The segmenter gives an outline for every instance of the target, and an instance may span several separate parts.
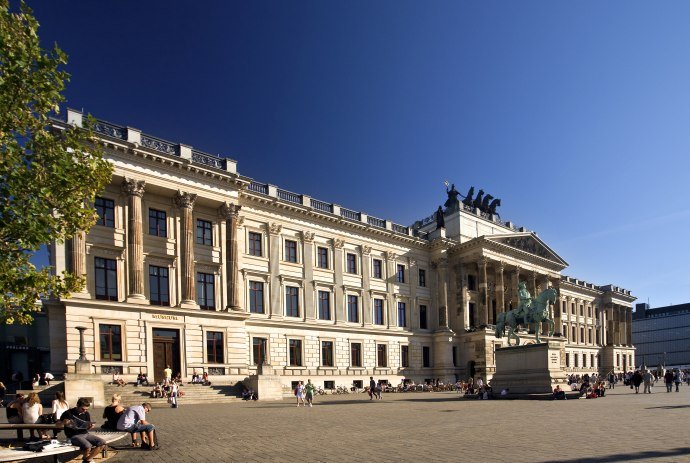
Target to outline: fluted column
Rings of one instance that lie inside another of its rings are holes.
[[[498,262],[496,266],[496,293],[498,309],[498,313],[505,312],[505,297],[504,290],[505,292],[504,283],[504,270],[505,266],[504,262]]]
[[[516,309],[519,305],[519,300],[518,287],[520,280],[520,267],[516,267],[512,274],[512,282],[511,295],[512,309]]]
[[[462,329],[469,329],[472,321],[469,318],[469,298],[467,286],[467,274],[464,263],[457,264],[456,274],[458,275],[459,285],[458,283],[459,291],[459,300],[458,302],[462,311]]]
[[[282,225],[277,223],[272,223],[266,227],[269,235],[269,262],[270,284],[270,311],[269,318],[274,317],[281,317],[283,313],[281,300],[284,298],[282,286],[280,279],[280,265],[281,245],[280,234],[282,229]]]
[[[438,293],[438,324],[439,330],[449,330],[448,321],[448,294],[447,273],[448,261],[446,257],[438,260],[437,264],[438,268],[438,285],[437,289]]]
[[[308,231],[302,231],[303,253],[303,263],[305,284],[303,289],[304,293],[304,302],[303,319],[316,319],[317,317],[315,305],[315,285],[309,283],[314,281],[314,273],[313,268],[314,262],[313,249],[313,244],[315,233]]]
[[[219,209],[219,216],[226,221],[225,234],[226,247],[225,266],[226,282],[228,297],[228,310],[240,311],[239,255],[238,243],[239,213],[241,206],[229,203],[224,203]]]
[[[372,316],[373,313],[372,308],[371,285],[371,247],[363,244],[360,249],[362,258],[362,263],[361,267],[362,271],[362,289],[363,289],[361,301],[362,311],[363,314],[362,319],[363,324],[370,325],[373,323]]]
[[[129,280],[128,294],[127,299],[136,302],[146,299],[144,292],[144,272],[143,249],[143,232],[142,199],[145,187],[145,181],[125,178],[121,185],[122,192],[127,196],[128,208],[128,218],[127,237]]]
[[[180,210],[180,227],[181,231],[180,235],[181,243],[180,249],[181,269],[181,298],[180,307],[185,308],[198,308],[195,298],[195,285],[194,248],[194,236],[193,209],[197,194],[178,192],[175,197],[175,204]]]
[[[487,270],[488,258],[483,257],[478,261],[480,282],[479,283],[480,307],[480,327],[485,327],[488,323],[488,293]]]

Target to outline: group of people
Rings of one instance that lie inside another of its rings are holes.
[[[111,404],[104,409],[103,417],[107,420],[102,426],[103,429],[129,432],[132,437],[132,447],[140,447],[144,449],[151,450],[159,448],[156,440],[155,431],[155,426],[146,420],[146,413],[150,412],[152,408],[150,403],[146,402],[140,405],[132,406],[125,408],[121,403],[121,396],[118,394],[114,394],[111,399]],[[140,434],[140,440],[137,440],[137,434]]]
[[[297,407],[302,406],[309,407],[313,407],[313,398],[316,391],[316,388],[309,378],[305,385],[302,381],[298,381],[295,387],[293,392],[296,398]]]

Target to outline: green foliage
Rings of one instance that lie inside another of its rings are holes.
[[[67,63],[66,55],[56,46],[49,52],[41,49],[37,32],[39,25],[29,8],[22,2],[19,12],[11,12],[8,0],[0,0],[0,323],[31,323],[39,296],[65,297],[84,286],[82,279],[69,274],[51,275],[49,269],[38,270],[30,261],[31,256],[43,245],[53,241],[62,242],[70,238],[79,230],[87,230],[94,224],[96,216],[92,206],[95,195],[111,180],[112,168],[104,159],[90,129],[92,121],[88,121],[85,128],[72,127],[62,130],[55,127],[49,116],[59,111],[59,104],[65,100],[62,94],[70,75],[59,68]]]

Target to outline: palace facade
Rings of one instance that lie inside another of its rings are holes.
[[[221,382],[240,380],[256,372],[260,364],[270,364],[287,389],[294,380],[310,378],[320,387],[365,384],[370,376],[397,384],[403,378],[453,380],[477,375],[489,380],[495,371],[494,350],[508,342],[495,336],[494,324],[499,313],[518,306],[517,282],[524,281],[533,297],[550,285],[559,288],[559,300],[551,308],[558,339],[566,339],[563,368],[570,373],[624,371],[635,365],[631,335],[632,293],[613,285],[600,286],[561,274],[568,264],[534,233],[472,206],[452,201],[440,218],[437,213],[408,227],[239,175],[236,161],[203,153],[189,146],[159,139],[132,128],[99,121],[95,130],[115,171],[111,183],[96,200],[98,224],[67,243],[51,246],[51,261],[58,273],[66,269],[86,277],[86,290],[66,299],[45,301],[50,331],[50,369],[55,372],[73,372],[79,353],[79,327],[84,328],[85,350],[95,375],[117,372],[130,377],[142,371],[158,379],[167,364],[186,377],[204,370]],[[69,109],[66,122],[55,121],[56,128],[82,123],[82,114]],[[524,332],[520,336],[529,343],[534,336]]]

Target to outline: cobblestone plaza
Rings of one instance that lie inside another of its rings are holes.
[[[149,418],[158,426],[162,447],[159,451],[122,450],[110,461],[171,462],[190,462],[235,461],[239,462],[300,461],[347,462],[357,461],[406,462],[439,461],[504,462],[653,462],[658,463],[690,461],[690,446],[687,442],[686,420],[690,396],[690,388],[682,385],[679,393],[666,393],[663,384],[658,383],[651,395],[635,394],[627,387],[619,386],[602,399],[557,401],[505,400],[459,400],[456,393],[406,393],[385,395],[382,401],[369,401],[365,393],[340,396],[318,396],[314,408],[297,408],[288,398],[281,403],[254,402],[225,405],[181,405],[179,409],[154,409]]]

